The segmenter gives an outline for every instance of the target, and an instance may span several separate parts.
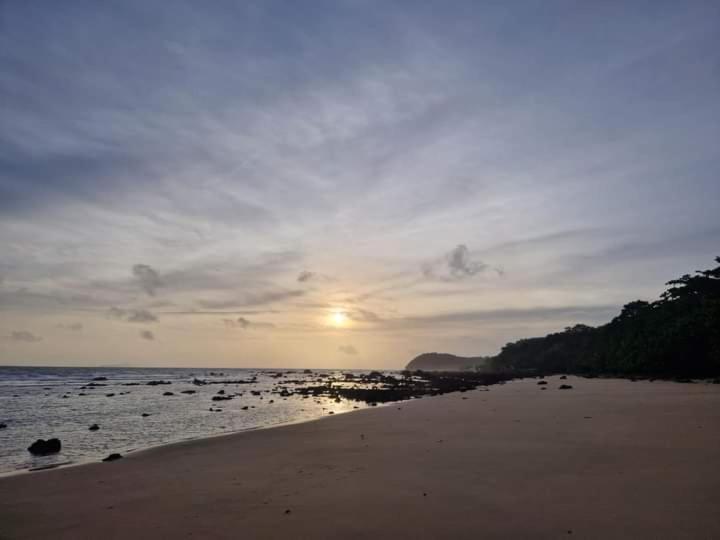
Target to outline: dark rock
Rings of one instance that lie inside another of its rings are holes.
[[[7,428],[7,424],[5,423],[0,423],[0,429],[5,429]]]
[[[196,391],[194,390],[185,390],[180,392],[183,394],[186,394],[191,395],[196,393]]]
[[[163,393],[163,396],[173,396],[174,394],[173,392],[167,391]]]
[[[117,453],[113,453],[108,456],[101,461],[106,462],[110,462],[118,460],[123,458],[122,454]]]
[[[563,375],[561,376],[560,377],[561,380],[566,380],[567,378],[567,376],[565,375]]]
[[[225,394],[225,390],[223,389],[222,389],[217,392],[218,395],[223,395]]]
[[[107,381],[108,379],[107,377],[101,376],[97,376],[92,379],[92,381]]]
[[[97,424],[93,424],[87,429],[90,431],[96,431],[100,429],[99,425]]]
[[[115,395],[115,393],[110,393],[106,394],[106,397],[114,397]]]
[[[233,396],[226,396],[220,395],[216,395],[212,397],[212,401],[224,401],[233,399]]]
[[[548,383],[547,381],[543,380],[540,381],[536,384],[539,385],[547,385]]]
[[[570,385],[564,384],[558,387],[560,388],[557,389],[564,390],[570,389],[574,388]]]
[[[29,452],[34,455],[47,455],[57,453],[61,451],[61,442],[58,438],[53,438],[47,440],[39,439],[29,446],[28,449]]]
[[[150,381],[145,384],[151,386],[163,385],[167,385],[172,384],[171,381],[153,380]]]
[[[144,417],[148,417],[151,415],[148,413],[142,413],[142,415],[140,416]]]

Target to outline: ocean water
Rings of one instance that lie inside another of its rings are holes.
[[[124,453],[168,443],[319,418],[330,413],[341,413],[368,406],[363,403],[293,395],[282,397],[270,391],[285,387],[290,393],[303,380],[306,385],[326,376],[343,376],[341,371],[315,370],[308,374],[302,370],[214,369],[0,367],[0,422],[8,425],[0,431],[0,474],[98,460],[112,453]],[[62,452],[49,456],[32,456],[26,449],[36,439],[61,438]],[[228,401],[211,401],[222,389],[227,394],[243,394]],[[152,386],[146,383],[157,380],[168,381],[172,384]],[[256,383],[236,384],[226,381],[254,379]],[[218,384],[193,385],[194,378]],[[86,387],[97,377],[107,378],[93,383],[102,386]],[[93,423],[101,427],[96,431],[87,430]],[[195,394],[182,394],[186,390],[195,390]],[[175,395],[164,396],[169,391]]]

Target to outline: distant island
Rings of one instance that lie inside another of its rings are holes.
[[[491,357],[475,357],[465,358],[443,353],[420,354],[405,367],[409,370],[476,370],[480,367],[484,370],[522,375],[530,374],[570,373],[588,375],[613,375],[678,378],[704,378],[720,376],[720,257],[716,257],[717,268],[688,274],[667,283],[669,287],[655,302],[636,300],[625,305],[619,315],[606,324],[596,327],[578,324],[545,336],[524,339],[506,344],[498,355]]]
[[[414,358],[406,367],[407,370],[415,371],[419,370],[424,371],[474,371],[487,368],[490,361],[490,357],[464,357],[446,353],[431,352],[422,354]]]

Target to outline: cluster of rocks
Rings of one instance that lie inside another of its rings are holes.
[[[509,375],[492,373],[458,372],[403,372],[399,377],[375,371],[366,374],[344,374],[342,378],[326,378],[322,384],[295,389],[293,393],[305,397],[320,397],[334,399],[337,403],[342,398],[354,401],[366,402],[371,405],[410,399],[431,395],[439,395],[451,392],[465,392],[483,386],[503,383],[513,377]],[[286,390],[284,395],[290,395]]]

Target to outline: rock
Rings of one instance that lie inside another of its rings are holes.
[[[148,382],[145,384],[151,386],[162,385],[167,385],[172,384],[171,381],[156,380],[152,380]]]
[[[142,413],[142,415],[140,416],[144,417],[148,417],[151,415],[148,413]]]
[[[223,389],[222,389],[217,392],[218,395],[223,395],[225,394],[225,390]]]
[[[570,385],[564,384],[558,387],[560,388],[557,389],[564,390],[570,389],[574,388]]]
[[[187,394],[189,395],[194,394],[197,392],[194,390],[185,390],[180,392],[183,394]]]
[[[163,393],[163,396],[172,396],[175,394],[172,392],[168,391]]]
[[[566,380],[567,378],[567,376],[565,375],[563,375],[561,376],[560,377],[561,380]]]
[[[37,440],[27,448],[29,452],[34,455],[47,455],[56,453],[60,452],[61,448],[61,441],[56,438],[46,440],[42,439]]]
[[[540,381],[536,384],[539,385],[547,385],[548,383],[547,381],[543,380]]]
[[[233,399],[233,396],[226,396],[220,395],[216,395],[212,397],[212,401],[222,401],[229,400]]]
[[[92,379],[92,381],[107,381],[108,379],[107,377],[103,376],[97,376]]]
[[[93,424],[87,429],[90,431],[96,431],[100,429],[99,425],[97,424]]]
[[[101,461],[106,462],[110,462],[118,460],[123,458],[122,454],[117,453],[113,453],[108,456]]]
[[[7,428],[7,424],[5,423],[0,423],[0,429],[5,429]]]
[[[115,395],[115,393],[110,393],[106,394],[106,397],[114,397]]]

